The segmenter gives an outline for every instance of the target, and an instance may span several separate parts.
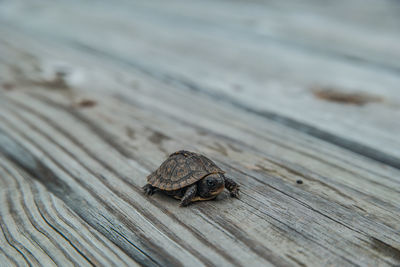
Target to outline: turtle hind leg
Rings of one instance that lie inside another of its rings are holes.
[[[182,207],[188,206],[191,202],[194,197],[196,196],[197,190],[197,185],[195,184],[193,185],[188,187],[183,197],[182,198],[180,205]]]
[[[233,197],[239,198],[239,187],[240,187],[236,182],[229,178],[225,177],[224,178],[225,187],[229,192],[230,190],[230,195]]]
[[[149,184],[147,184],[141,188],[143,189],[145,195],[151,196],[152,195],[156,192],[160,190],[159,189]]]

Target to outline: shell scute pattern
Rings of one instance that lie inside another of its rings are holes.
[[[187,151],[179,151],[170,155],[168,159],[162,163],[160,167],[156,171],[149,175],[147,179],[149,184],[164,190],[176,190],[192,184],[203,178],[207,175],[213,173],[225,173],[220,168],[215,165],[212,161],[199,154]]]

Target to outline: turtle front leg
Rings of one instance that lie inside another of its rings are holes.
[[[147,184],[141,188],[143,189],[145,195],[151,196],[152,195],[159,190],[159,189],[149,184]]]
[[[183,197],[182,198],[180,205],[181,207],[188,206],[192,200],[195,196],[197,192],[197,185],[195,184],[189,187],[188,187]]]
[[[231,197],[235,197],[238,198],[239,196],[239,187],[240,187],[236,182],[229,178],[225,177],[224,178],[225,187],[230,193]]]

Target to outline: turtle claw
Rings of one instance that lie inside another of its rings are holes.
[[[185,207],[189,205],[196,194],[197,190],[197,186],[196,184],[189,186],[185,193],[180,203],[180,207]]]
[[[150,196],[154,194],[155,192],[155,188],[149,184],[147,184],[141,188],[143,189],[145,195]]]
[[[184,202],[180,202],[179,207],[187,207],[190,203],[191,202],[188,203]]]
[[[240,185],[236,183],[236,182],[231,179],[227,177],[224,177],[225,187],[230,193],[230,196],[233,197],[240,199],[239,198]]]
[[[239,192],[240,192],[239,186],[238,186],[236,187],[232,190],[230,192],[230,196],[233,197],[238,198],[239,200],[240,196]]]

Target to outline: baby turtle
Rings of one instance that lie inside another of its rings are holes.
[[[239,185],[231,179],[224,176],[224,172],[213,162],[209,159],[199,154],[187,151],[181,150],[170,155],[167,160],[163,162],[159,168],[147,177],[148,183],[143,188],[146,195],[151,195],[158,191],[162,191],[169,195],[181,200],[180,206],[186,206],[195,201],[209,200],[214,198],[223,191],[224,187],[228,189],[232,197],[239,197]]]

